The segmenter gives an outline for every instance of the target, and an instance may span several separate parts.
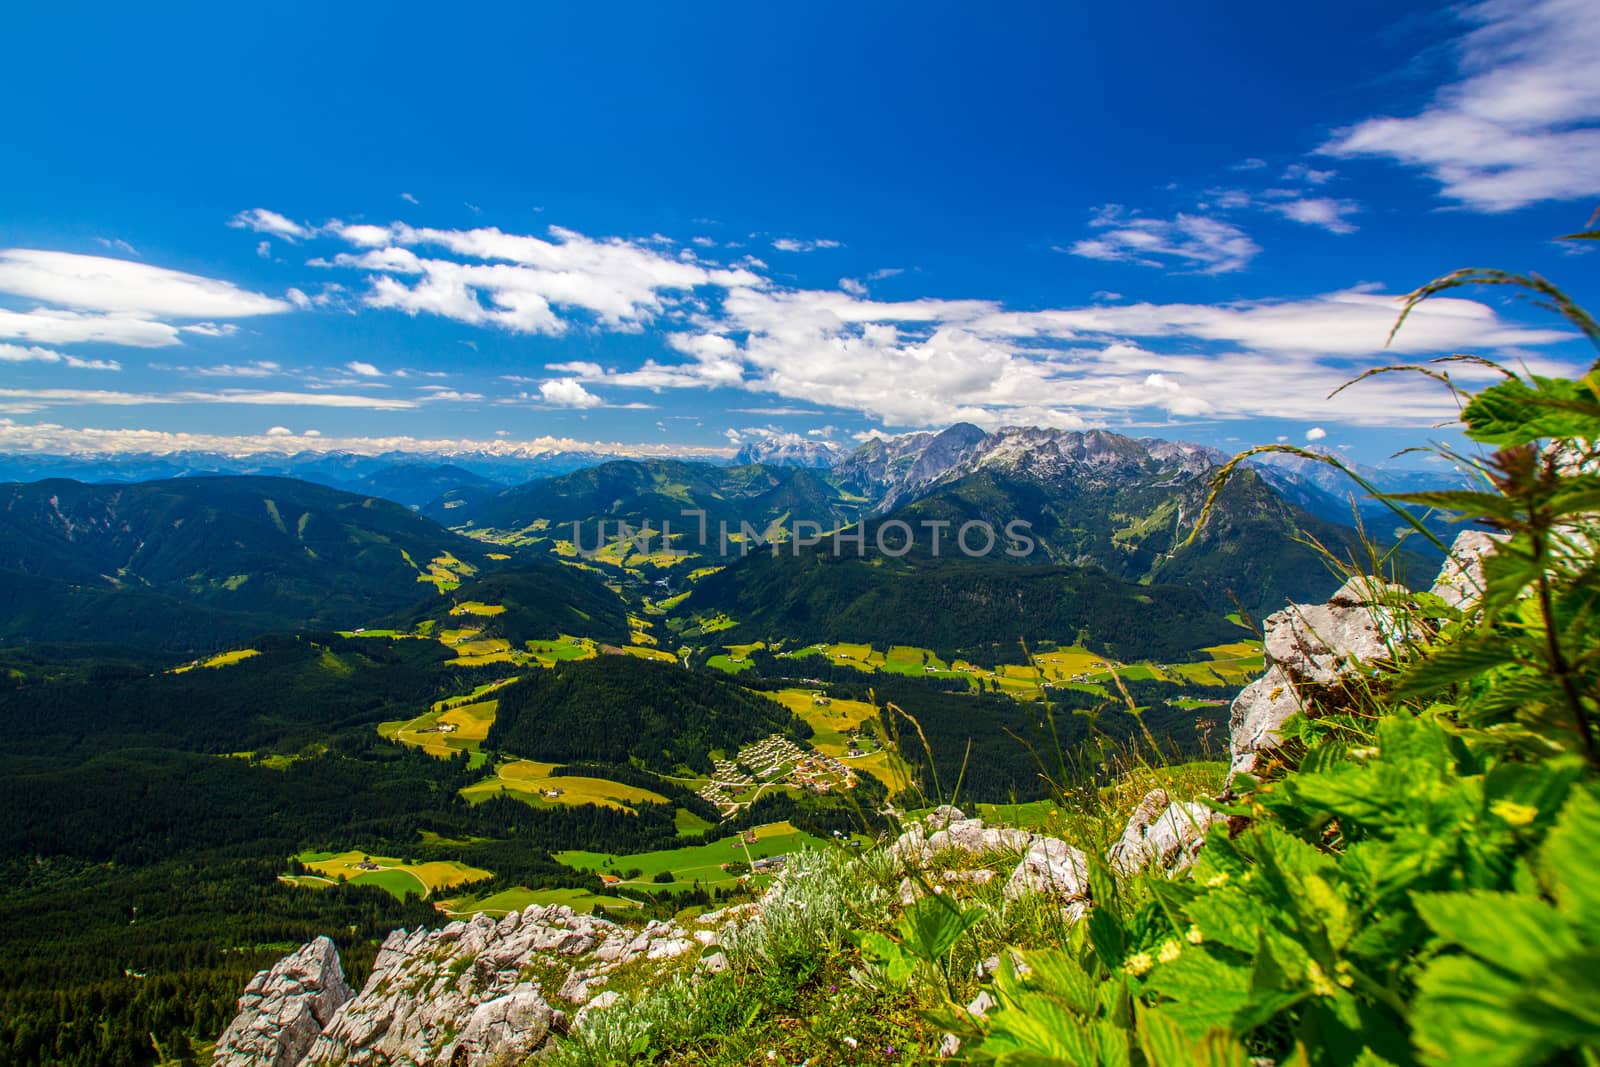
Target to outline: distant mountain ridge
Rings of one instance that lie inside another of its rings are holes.
[[[359,626],[381,613],[407,607],[435,590],[427,572],[433,559],[449,554],[473,571],[491,565],[483,545],[449,531],[399,505],[291,479],[259,477],[197,477],[122,485],[91,485],[63,479],[0,486],[0,585],[39,596],[71,589],[75,599],[57,601],[60,611],[77,604],[105,611],[105,594],[125,591],[228,616],[230,634],[246,623],[254,628]],[[83,633],[68,634],[83,620],[30,612],[36,627],[18,634],[9,623],[4,636],[83,641]],[[136,633],[106,636],[140,638]]]

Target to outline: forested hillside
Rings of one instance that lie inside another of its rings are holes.
[[[588,759],[606,763],[636,763],[662,773],[677,773],[681,768],[708,774],[713,749],[735,750],[741,744],[778,732],[806,737],[810,729],[779,704],[709,674],[625,656],[603,656],[597,659],[564,664],[551,671],[536,673],[500,693],[498,715],[487,744],[519,756],[560,761]]]
[[[120,485],[89,485],[63,480],[0,486],[0,571],[67,583],[87,591],[132,590],[196,605],[205,610],[252,616],[277,627],[362,625],[374,616],[409,605],[433,587],[430,570],[436,559],[458,560],[457,574],[488,565],[485,548],[395,504],[290,479],[218,476]],[[61,621],[62,633],[77,633],[106,612],[90,596]],[[27,635],[40,640],[62,639],[41,619],[41,631]],[[171,614],[157,604],[158,614],[148,625],[161,625]],[[15,578],[10,587],[25,596],[30,587]]]

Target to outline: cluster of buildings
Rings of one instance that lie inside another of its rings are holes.
[[[724,816],[737,810],[740,803],[735,797],[759,785],[783,782],[824,794],[837,787],[852,788],[856,782],[854,772],[837,759],[804,749],[786,737],[774,734],[761,741],[742,747],[735,758],[714,761],[713,777],[699,792],[700,797],[715,805]]]

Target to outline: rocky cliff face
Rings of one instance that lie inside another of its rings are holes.
[[[634,983],[660,980],[671,972],[699,965],[715,970],[718,915],[714,913],[693,932],[663,921],[632,928],[556,906],[534,907],[496,919],[483,914],[436,929],[396,930],[387,938],[359,995],[346,987],[333,944],[323,937],[255,977],[240,1000],[240,1013],[217,1044],[218,1067],[293,1067],[319,1065],[362,1067],[484,1067],[523,1062],[588,1011],[600,1010],[616,997],[605,988],[621,976]]]
[[[1409,590],[1372,579],[1351,578],[1325,605],[1293,604],[1267,618],[1263,625],[1266,672],[1234,698],[1230,722],[1231,774],[1255,773],[1263,757],[1281,745],[1280,729],[1290,717],[1305,709],[1313,696],[1322,705],[1338,702],[1338,690],[1356,679],[1364,671],[1392,662],[1414,636],[1399,609],[1411,607]],[[1493,551],[1497,539],[1483,531],[1469,530],[1459,534],[1430,592],[1458,611],[1471,611],[1483,593],[1483,558]]]
[[[239,1001],[239,1013],[218,1042],[215,1061],[221,1067],[292,1067],[302,1062],[313,1044],[338,1011],[355,995],[346,982],[336,949],[332,941],[324,935],[252,978]]]

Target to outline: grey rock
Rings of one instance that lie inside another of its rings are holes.
[[[1121,837],[1107,853],[1108,862],[1119,874],[1132,875],[1155,863],[1169,876],[1183,871],[1192,865],[1200,850],[1211,825],[1225,819],[1199,802],[1171,803],[1153,813],[1156,804],[1168,800],[1165,790],[1156,789],[1147,795],[1132,816]]]
[[[933,810],[924,820],[925,827],[932,832],[944,829],[954,822],[966,820],[967,816],[959,809],[949,805],[941,805]]]
[[[1046,893],[1067,900],[1085,897],[1088,893],[1088,871],[1087,858],[1083,852],[1056,838],[1039,837],[1034,840],[1010,877],[1003,891],[1006,900],[1015,900],[1028,893]]]
[[[1230,717],[1230,775],[1254,772],[1259,752],[1277,747],[1281,742],[1279,730],[1288,719],[1302,710],[1301,700],[1294,683],[1280,666],[1273,664],[1263,676],[1245,687],[1233,701]]]
[[[1400,606],[1409,593],[1402,587],[1363,577],[1352,577],[1323,605],[1291,605],[1265,619],[1263,644],[1267,669],[1263,676],[1244,688],[1233,702],[1230,719],[1230,775],[1255,771],[1261,753],[1280,746],[1283,722],[1304,709],[1307,694],[1319,687],[1333,687],[1375,663],[1390,661],[1413,636]]]
[[[440,1062],[453,1065],[462,1062],[468,1067],[497,1067],[518,1063],[543,1044],[556,1020],[556,1014],[537,992],[526,988],[477,1004],[454,1043],[443,1046],[439,1055]]]
[[[572,1021],[572,1029],[577,1030],[582,1029],[585,1022],[593,1013],[601,1011],[611,1007],[621,999],[619,994],[614,991],[607,991],[598,995],[576,1013]]]
[[[1444,600],[1448,605],[1464,612],[1472,612],[1481,600],[1485,589],[1483,563],[1485,557],[1494,553],[1505,537],[1478,530],[1465,530],[1458,534],[1449,551],[1448,557],[1429,592]]]
[[[239,1012],[220,1039],[213,1054],[218,1067],[292,1067],[299,1064],[324,1027],[355,993],[345,981],[337,951],[330,938],[320,937],[256,975],[246,987],[238,1003]]]

